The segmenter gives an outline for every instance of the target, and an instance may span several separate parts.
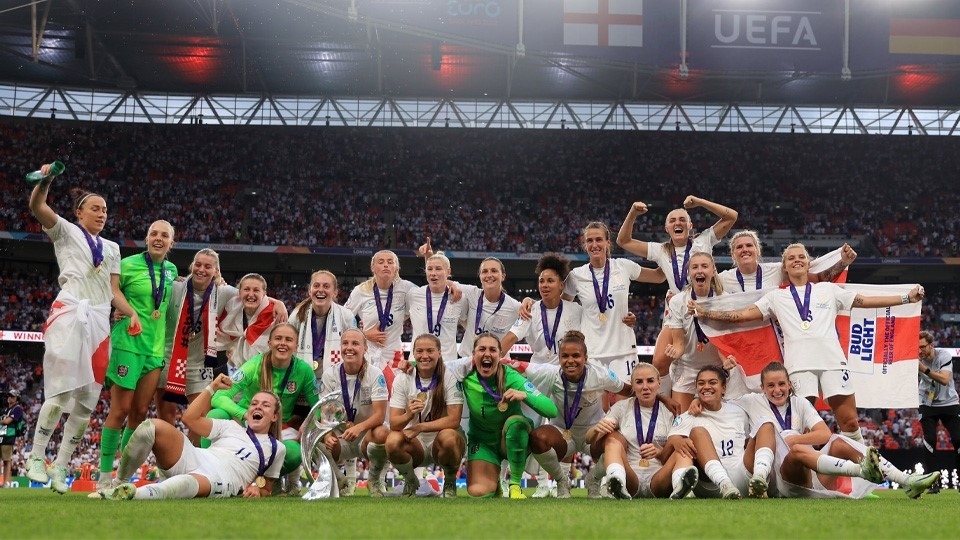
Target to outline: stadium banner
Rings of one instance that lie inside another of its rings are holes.
[[[856,75],[856,70],[907,69],[918,65],[940,63],[956,63],[960,56],[960,3],[953,0],[898,1],[888,0],[851,0],[851,35],[850,66]]]
[[[523,18],[523,41],[528,53],[532,51],[657,66],[677,66],[680,59],[680,3],[646,0],[525,0]]]
[[[836,322],[837,331],[842,349],[847,358],[847,366],[856,391],[857,406],[863,408],[909,408],[918,406],[917,372],[918,360],[917,337],[919,333],[921,302],[887,308],[857,308],[839,313]],[[777,325],[769,320],[735,324],[711,320],[700,320],[701,326],[705,334],[724,356],[734,355],[747,377],[747,387],[755,391],[760,390],[759,376],[762,369],[772,360],[782,361],[782,335]],[[752,291],[743,293],[727,294],[704,300],[700,303],[705,309],[731,311],[749,307],[770,291]],[[887,285],[837,284],[842,287],[866,295],[900,295],[909,291],[914,285]]]
[[[792,71],[839,72],[842,65],[843,23],[843,2],[835,0],[688,0],[687,41],[688,65],[691,69],[769,71]]]
[[[514,0],[358,0],[357,7],[358,15],[389,21],[434,32],[513,47],[518,41],[518,3]]]

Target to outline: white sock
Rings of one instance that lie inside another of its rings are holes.
[[[187,474],[174,476],[157,484],[150,484],[138,488],[133,499],[191,499],[197,496],[199,489],[199,483],[197,479],[191,475]]]
[[[348,481],[352,481],[355,485],[357,478],[357,474],[356,465],[357,461],[354,457],[354,459],[347,460],[344,464],[344,475]]]
[[[711,460],[704,465],[704,471],[710,481],[711,481],[718,486],[725,482],[731,482],[730,478],[719,460]]]
[[[833,476],[838,476],[861,477],[861,468],[859,464],[845,459],[827,455],[820,455],[817,460],[816,472]]]
[[[899,484],[903,485],[907,484],[907,482],[909,475],[899,469],[882,456],[879,457],[880,470],[891,480]]]
[[[685,471],[690,467],[685,467],[676,469],[672,472],[671,477],[671,484],[674,491],[676,491],[680,489],[682,482],[682,478]]]
[[[860,428],[856,430],[851,432],[841,431],[841,435],[849,438],[862,444],[866,444],[862,436]]]
[[[559,477],[562,473],[560,461],[554,448],[551,448],[546,452],[533,455],[536,460],[546,473],[555,478]]]
[[[121,456],[120,466],[117,470],[117,478],[122,482],[127,482],[130,478],[135,470],[144,463],[152,450],[155,442],[156,434],[155,426],[151,419],[146,419],[136,429],[130,439]]]
[[[413,465],[413,461],[411,457],[407,462],[403,463],[398,462],[394,462],[394,465],[397,470],[403,477],[406,481],[417,478]]]
[[[625,483],[626,479],[625,469],[623,465],[618,463],[614,463],[606,466],[606,474],[617,478],[623,483]]]
[[[44,459],[47,446],[54,430],[57,426],[62,416],[62,408],[59,403],[52,400],[47,400],[42,405],[38,417],[34,434],[31,455],[39,458]]]
[[[387,461],[385,445],[383,444],[369,443],[366,450],[370,465],[368,481],[378,481]]]
[[[774,454],[771,448],[762,447],[756,450],[754,465],[754,476],[757,477],[768,478],[770,474],[774,459]]]
[[[69,470],[72,457],[77,447],[82,440],[85,432],[89,424],[90,416],[90,412],[85,415],[77,411],[73,411],[68,417],[64,425],[63,432],[63,439],[56,458],[56,465],[63,466]]]

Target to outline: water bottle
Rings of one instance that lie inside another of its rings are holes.
[[[44,180],[62,174],[65,170],[65,165],[60,161],[55,161],[50,164],[49,172],[45,175],[39,170],[26,174],[26,180],[27,184],[32,187]]]

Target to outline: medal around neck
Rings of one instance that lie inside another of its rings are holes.
[[[65,170],[65,165],[60,161],[55,161],[50,164],[50,168],[48,173],[44,174],[39,170],[31,172],[26,175],[26,181],[29,186],[34,186],[47,178],[51,178],[62,174]]]

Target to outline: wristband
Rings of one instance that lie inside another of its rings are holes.
[[[902,294],[901,297],[901,304],[909,304],[910,302],[909,294]]]
[[[216,391],[212,389],[212,385],[209,385],[204,388],[204,391],[208,392],[212,398],[215,392]]]

